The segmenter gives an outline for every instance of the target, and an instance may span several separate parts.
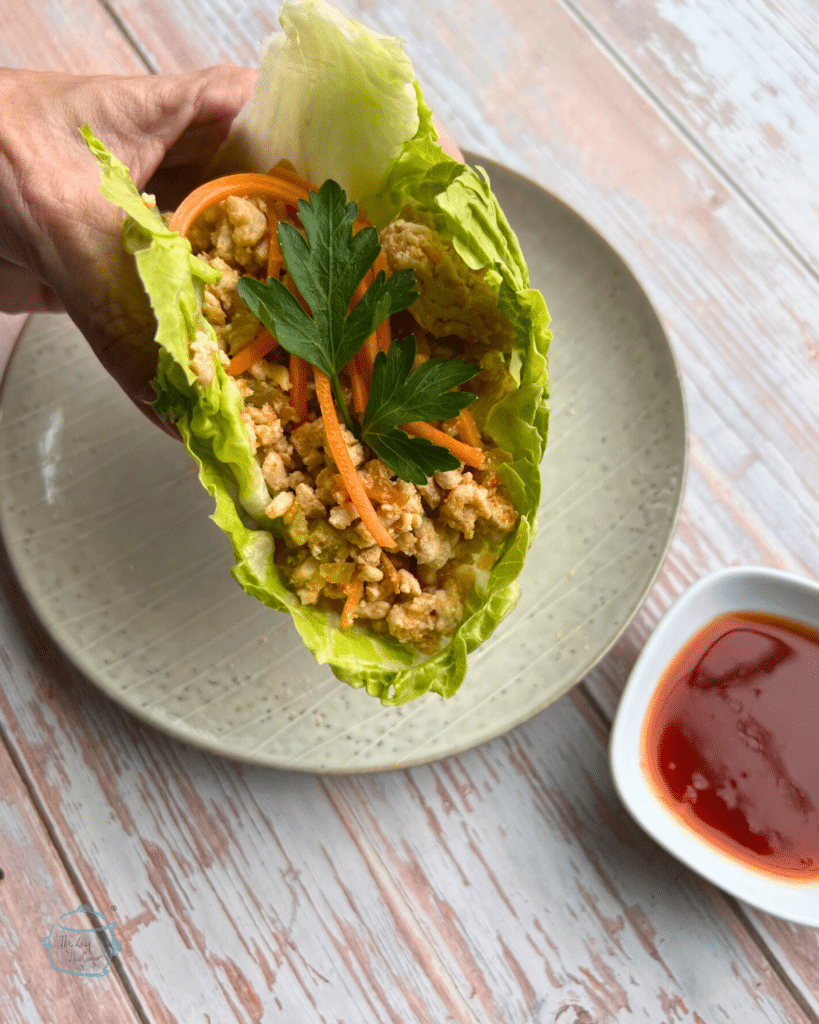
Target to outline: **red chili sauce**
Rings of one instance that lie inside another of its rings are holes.
[[[665,802],[699,835],[735,858],[774,874],[814,881],[819,879],[819,631],[794,621],[751,612],[723,614],[708,624],[683,647],[664,673],[652,699],[643,732],[644,754],[651,780]]]

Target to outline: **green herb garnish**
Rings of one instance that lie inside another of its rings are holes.
[[[431,359],[412,370],[416,354],[416,339],[412,336],[401,340],[394,340],[387,354],[379,352],[375,360],[368,402],[364,413],[361,438],[395,474],[404,480],[422,486],[434,472],[458,468],[460,461],[448,450],[425,439],[412,437],[400,428],[401,424],[417,421],[444,420],[454,417],[477,398],[475,394],[450,391],[475,376],[479,368],[460,360]]]
[[[381,251],[376,230],[368,226],[353,234],[358,208],[335,181],[327,180],[308,202],[299,199],[298,210],[304,236],[290,224],[280,222],[277,233],[286,268],[310,313],[283,283],[270,277],[266,284],[246,275],[237,284],[240,297],[286,351],[300,357],[326,374],[347,427],[374,452],[395,474],[409,482],[423,485],[434,472],[455,468],[461,463],[445,448],[398,429],[405,422],[450,419],[475,400],[475,395],[449,391],[475,376],[479,368],[460,359],[433,359],[412,371],[416,350],[414,337],[392,343],[389,353],[376,356],[368,401],[361,426],[353,419],[344,400],[338,375],[378,326],[389,316],[408,308],[416,298],[413,270],[401,270],[388,279],[381,270],[362,297],[348,313],[355,291]]]

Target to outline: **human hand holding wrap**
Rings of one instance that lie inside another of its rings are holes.
[[[150,384],[156,372],[155,320],[132,258],[124,251],[120,231],[123,216],[100,196],[97,165],[79,133],[86,121],[125,159],[139,189],[155,195],[161,209],[173,208],[180,196],[199,183],[204,169],[224,139],[236,115],[252,93],[257,73],[249,68],[218,66],[189,75],[91,76],[0,69],[0,312],[67,312],[91,344],[100,361],[141,408],[154,397]]]

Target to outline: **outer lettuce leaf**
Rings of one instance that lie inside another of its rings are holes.
[[[239,115],[215,167],[221,174],[232,168],[263,173],[281,160],[287,160],[304,178],[317,184],[333,177],[353,200],[377,190],[390,164],[419,127],[413,86],[414,72],[398,38],[373,33],[320,0],[285,0],[279,12],[283,32],[270,35],[263,43],[259,81],[253,98]]]
[[[266,168],[286,155],[299,171],[316,175],[316,164],[302,162],[303,154],[326,147],[333,161],[322,165],[317,178],[347,179],[351,196],[360,200],[377,226],[383,226],[407,204],[433,215],[452,236],[456,249],[473,269],[483,268],[516,335],[511,355],[497,356],[496,381],[473,407],[480,424],[512,458],[499,469],[521,517],[514,533],[506,539],[490,572],[481,574],[468,601],[463,622],[447,647],[429,659],[388,637],[377,637],[357,628],[338,630],[338,617],[301,604],[282,581],[272,560],[274,523],[262,515],[269,498],[240,416],[242,405],[237,386],[214,358],[214,381],[203,388],[190,371],[189,345],[198,335],[212,333],[199,308],[207,267],[192,257],[188,243],[169,232],[156,212],[147,209],[123,166],[88,133],[85,137],[103,165],[102,192],[129,215],[124,233],[157,316],[160,350],[157,411],[176,421],[187,447],[199,465],[200,479],[217,503],[213,519],[230,537],[237,562],[232,572],[245,590],[273,609],[288,612],[318,662],[328,664],[337,677],[388,704],[400,704],[432,691],[446,698],[457,692],[467,670],[467,657],[514,607],[519,595],[518,577],[533,536],[540,493],[539,463],[545,447],[547,426],[549,315],[541,295],[529,287],[528,271],[516,239],[491,192],[487,178],[443,154],[418,86],[406,92],[408,62],[396,43],[348,22],[320,0],[286,0],[281,16],[287,39],[269,44],[257,94],[228,150],[236,156],[238,140],[258,135],[257,167]],[[258,128],[265,108],[272,122],[291,109],[289,128],[265,133]],[[354,169],[362,161],[381,170],[377,183]],[[329,60],[312,62],[305,50],[319,41]],[[318,103],[317,121],[300,102],[301,89]],[[350,101],[360,99],[354,133],[347,134]],[[293,142],[294,126],[302,125],[296,151],[280,148]],[[388,140],[403,131],[396,153]],[[339,83],[340,72],[351,77]]]

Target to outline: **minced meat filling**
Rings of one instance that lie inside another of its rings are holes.
[[[378,515],[397,544],[393,551],[379,548],[357,515],[331,456],[312,383],[308,384],[308,416],[301,424],[290,401],[289,355],[278,347],[236,379],[244,403],[243,422],[271,496],[265,514],[281,521],[281,537],[276,539],[276,564],[302,602],[341,612],[354,576],[363,583],[363,594],[354,614],[360,625],[431,653],[439,649],[460,623],[474,579],[474,563],[486,539],[500,540],[514,528],[518,515],[498,478],[497,467],[508,455],[484,445],[487,457],[481,470],[465,468],[436,473],[423,487],[401,481],[342,425],[347,449]],[[415,333],[419,343],[419,359],[456,354],[478,363],[490,348],[505,348],[510,330],[491,293],[428,223],[413,223],[405,213],[382,232],[381,240],[391,270],[413,265],[418,274],[420,299],[394,328],[400,333]],[[213,380],[215,353],[225,363],[253,339],[261,326],[237,296],[240,275],[266,276],[268,207],[264,200],[232,197],[202,214],[187,234],[195,255],[221,272],[220,280],[204,290],[203,314],[216,332],[218,352],[209,337],[199,334],[191,347],[192,367],[203,385]],[[443,304],[440,282],[458,280],[457,325]],[[277,205],[276,218],[290,220],[283,205]],[[455,421],[440,424],[440,428],[454,435]]]

